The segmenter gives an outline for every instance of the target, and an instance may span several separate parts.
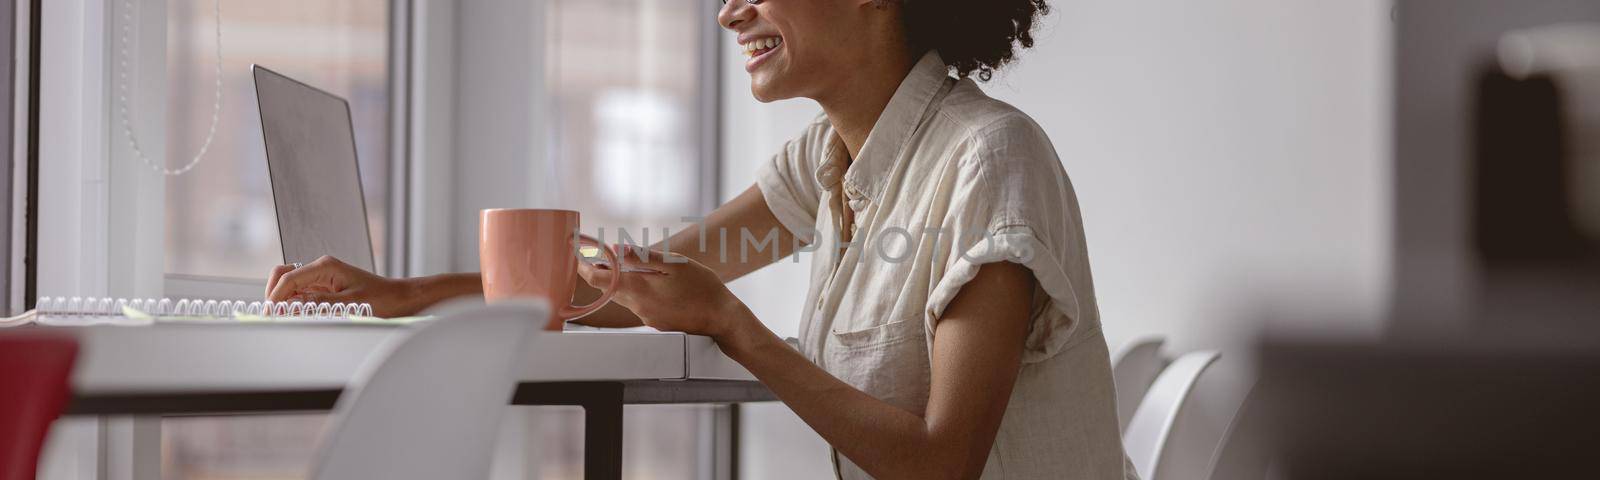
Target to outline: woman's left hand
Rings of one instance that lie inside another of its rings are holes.
[[[640,248],[615,246],[618,256],[627,268],[623,273],[612,301],[630,310],[648,326],[663,331],[673,331],[724,339],[742,322],[750,318],[750,313],[743,303],[728,290],[717,274],[707,267],[684,256]],[[578,274],[587,282],[597,288],[604,288],[618,272],[610,265],[580,261]]]

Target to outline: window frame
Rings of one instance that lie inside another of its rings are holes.
[[[12,153],[18,182],[13,190],[26,212],[12,210],[13,235],[11,308],[29,308],[40,295],[248,299],[261,297],[266,280],[166,273],[165,263],[165,178],[142,165],[126,148],[117,108],[121,18],[130,18],[139,23],[129,41],[130,119],[141,137],[145,151],[152,158],[166,158],[166,29],[168,0],[131,0],[132,11],[124,12],[125,0],[16,0],[32,8],[16,12],[32,21],[17,25],[32,37],[16,36],[18,59],[26,47],[31,64],[14,63],[18,73],[45,80],[28,82],[30,102],[69,107],[24,111],[14,109],[17,139],[29,139]],[[407,271],[408,212],[409,142],[409,88],[412,0],[389,0],[389,118],[390,166],[386,246],[389,253],[379,271],[402,275]]]
[[[128,296],[159,293],[159,275],[137,267],[144,265],[125,253],[149,241],[149,234],[137,231],[143,217],[112,219],[111,207],[126,208],[138,202],[135,193],[157,180],[136,174],[122,179],[125,183],[114,190],[107,179],[125,162],[114,162],[107,147],[111,143],[109,85],[113,67],[108,29],[122,2],[114,0],[64,0],[32,3],[31,17],[41,20],[32,33],[37,55],[33,101],[51,107],[38,109],[31,120],[29,174],[38,180],[29,193],[30,240],[29,271],[30,295]],[[151,94],[141,91],[131,101],[140,102]],[[164,95],[159,79],[153,89]],[[147,213],[134,208],[134,215]]]
[[[4,63],[0,65],[0,111],[10,114],[0,118],[0,151],[13,152],[12,161],[14,166],[16,157],[13,143],[21,129],[17,128],[18,120],[15,99],[28,97],[17,95],[20,76],[18,59],[27,57],[19,54],[24,45],[20,45],[18,31],[27,31],[17,28],[21,23],[17,13],[27,14],[28,10],[17,6],[23,0],[6,0],[5,4],[0,5],[0,54]],[[0,168],[0,211],[7,212],[6,222],[0,223],[0,252],[5,252],[0,260],[0,272],[4,272],[0,279],[0,311],[9,316],[14,311],[11,300],[14,296],[12,287],[13,277],[13,263],[17,256],[11,255],[13,242],[14,198],[15,187],[13,181],[15,168]]]
[[[703,15],[713,20],[713,26],[705,28],[701,35],[699,47],[702,52],[701,74],[703,78],[701,96],[706,99],[699,114],[701,150],[709,157],[703,166],[702,176],[704,188],[702,195],[703,208],[707,213],[721,205],[724,182],[722,167],[724,161],[722,137],[723,133],[724,82],[723,73],[725,51],[721,46],[723,38],[721,25],[715,21],[722,5],[714,2],[702,2]]]

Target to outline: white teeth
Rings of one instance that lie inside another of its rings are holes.
[[[755,56],[756,52],[763,50],[772,49],[782,44],[781,37],[769,37],[750,41],[750,42],[741,45],[746,55],[751,57]]]

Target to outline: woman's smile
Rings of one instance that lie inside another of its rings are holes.
[[[753,72],[783,46],[782,36],[760,35],[752,35],[748,34],[739,36],[739,42],[749,60],[747,60],[746,67],[747,72]]]

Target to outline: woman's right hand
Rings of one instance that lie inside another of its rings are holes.
[[[296,268],[291,265],[281,265],[272,270],[267,286],[267,300],[277,302],[290,301],[344,303],[366,303],[372,305],[374,315],[386,318],[412,315],[431,304],[422,298],[413,280],[386,278],[349,265],[330,256],[325,256]]]

